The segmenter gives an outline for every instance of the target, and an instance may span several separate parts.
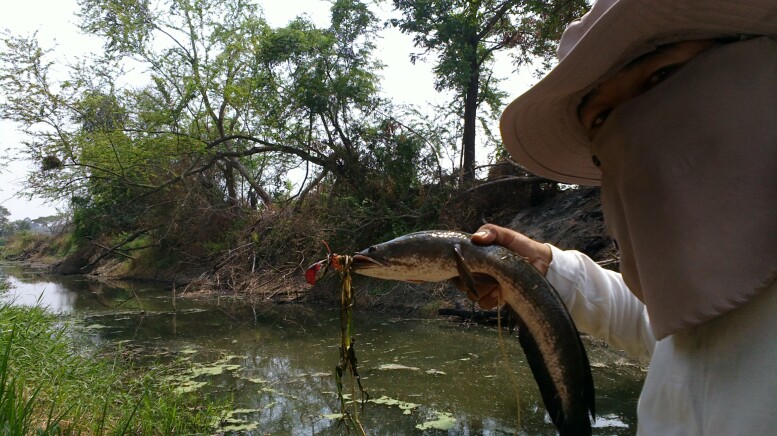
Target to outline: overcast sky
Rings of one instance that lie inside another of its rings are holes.
[[[25,0],[6,3],[0,16],[0,28],[9,30],[15,34],[29,34],[36,31],[43,47],[56,46],[57,60],[63,63],[73,60],[79,54],[100,51],[101,41],[81,34],[76,26],[77,0]],[[421,63],[411,64],[408,58],[409,53],[418,51],[412,44],[411,37],[403,35],[394,29],[382,30],[382,39],[377,42],[378,46],[377,54],[386,67],[382,72],[383,78],[381,85],[383,93],[397,103],[413,104],[425,107],[428,102],[441,102],[445,97],[435,94],[433,87],[433,78],[429,65]],[[65,205],[47,204],[39,199],[18,198],[19,183],[34,166],[29,163],[18,162],[9,168],[0,169],[0,203],[11,212],[11,220],[51,215],[57,212],[56,208]],[[278,27],[283,26],[299,15],[306,15],[319,27],[328,27],[330,2],[323,0],[258,0],[264,10],[265,18],[271,26]],[[0,120],[0,147],[3,153],[13,152],[22,138],[13,124]],[[524,78],[520,80],[511,80],[506,90],[514,97],[526,89],[531,79]],[[506,59],[496,68],[504,77],[513,69]],[[391,13],[388,5],[384,2],[383,9],[386,16]]]

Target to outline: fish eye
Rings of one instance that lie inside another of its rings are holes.
[[[370,246],[367,250],[368,253],[372,253],[376,251],[377,251],[377,247],[375,246]]]

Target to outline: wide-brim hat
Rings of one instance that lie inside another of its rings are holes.
[[[632,60],[664,44],[679,41],[741,35],[756,35],[777,36],[777,1],[771,0],[726,1],[711,0],[599,0],[583,18],[572,23],[563,34],[558,49],[559,63],[541,81],[511,103],[502,114],[500,127],[505,147],[513,159],[535,174],[564,183],[591,185],[599,185],[601,173],[591,160],[590,141],[578,119],[577,109],[583,97],[597,84],[606,79]]]

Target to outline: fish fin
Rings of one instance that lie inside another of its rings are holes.
[[[467,266],[463,255],[461,251],[461,245],[457,243],[454,246],[455,257],[460,280],[459,283],[464,285],[471,293],[480,298],[475,284],[475,280],[470,270]]]

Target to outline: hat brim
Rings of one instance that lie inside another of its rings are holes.
[[[642,0],[621,0],[613,3],[588,29],[578,42],[548,75],[509,105],[502,114],[500,126],[504,146],[512,158],[534,174],[564,183],[588,185],[600,185],[601,172],[592,162],[590,151],[591,143],[578,119],[577,108],[585,94],[597,84],[637,57],[653,50],[658,46],[672,42],[732,35],[754,35],[777,36],[777,2],[760,0],[743,2],[671,0],[646,1]]]

